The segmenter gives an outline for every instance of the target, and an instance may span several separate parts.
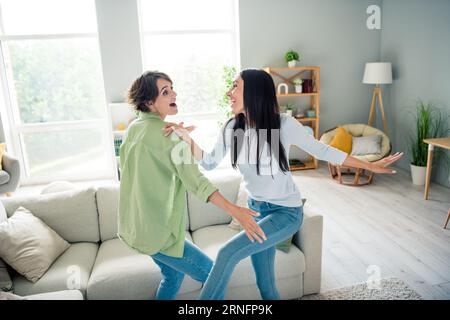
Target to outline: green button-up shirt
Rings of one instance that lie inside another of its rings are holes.
[[[149,255],[159,252],[169,256],[182,257],[184,248],[186,218],[186,189],[206,202],[211,194],[217,190],[200,172],[190,152],[189,146],[173,134],[172,137],[165,137],[162,130],[165,123],[157,114],[140,112],[137,119],[130,125],[120,148],[120,165],[121,173],[119,207],[118,236],[126,244],[139,252]],[[174,147],[178,151],[174,154],[183,154],[188,157],[188,163],[180,161],[172,155]]]

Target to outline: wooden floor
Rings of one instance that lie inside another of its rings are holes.
[[[293,172],[294,178],[301,191],[303,197],[307,198],[307,205],[324,216],[324,233],[322,291],[366,281],[378,271],[381,278],[394,277],[402,279],[426,299],[450,299],[450,229],[444,230],[442,226],[450,205],[450,189],[435,184],[431,185],[429,201],[423,199],[423,187],[413,186],[409,173],[398,168],[396,176],[376,175],[373,185],[361,187],[342,186],[330,178],[326,164],[321,163],[319,169]],[[13,195],[21,195],[29,193],[39,193],[43,186],[32,186],[18,189]],[[90,185],[100,185],[109,181],[86,182]]]
[[[324,216],[322,291],[366,281],[379,273],[381,278],[394,277],[402,279],[426,299],[450,299],[450,229],[444,230],[442,226],[450,205],[450,189],[435,184],[431,185],[429,201],[423,199],[424,187],[413,186],[409,172],[398,169],[396,175],[376,175],[372,185],[360,187],[342,186],[330,178],[326,164],[322,163],[319,169],[293,172],[294,178],[309,206]]]

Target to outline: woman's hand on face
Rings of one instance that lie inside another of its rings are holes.
[[[167,123],[163,128],[164,135],[167,136],[174,132],[181,138],[186,141],[189,141],[190,139],[189,133],[193,131],[196,127],[194,126],[185,127],[183,126],[184,122],[180,122],[179,124],[173,123]]]
[[[253,211],[247,208],[237,207],[237,209],[233,212],[232,216],[237,219],[239,223],[243,228],[247,236],[253,243],[255,239],[262,244],[263,240],[267,240],[267,239],[263,231],[253,218],[253,216],[259,216],[259,213]]]
[[[396,172],[397,171],[387,168],[387,167],[397,161],[403,156],[403,152],[400,153],[398,152],[393,155],[391,155],[387,157],[372,163],[372,167],[371,170],[372,171],[376,173],[380,173],[395,174]]]

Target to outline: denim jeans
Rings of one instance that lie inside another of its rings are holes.
[[[184,247],[183,257],[178,258],[158,253],[150,256],[160,268],[162,275],[162,279],[158,288],[156,296],[156,300],[174,300],[183,281],[185,274],[198,281],[204,283],[208,276],[213,265],[213,261],[207,256],[196,246],[190,242],[185,240]]]
[[[303,221],[303,207],[285,207],[266,202],[249,199],[249,208],[260,213],[255,219],[266,235],[267,239],[261,243],[257,241],[251,242],[243,230],[231,239],[220,249],[213,267],[199,297],[200,300],[219,300],[224,299],[226,288],[232,273],[236,265],[243,259],[250,256],[255,273],[257,285],[263,300],[277,300],[281,298],[276,287],[274,272],[275,248],[276,244],[287,239],[298,231]]]

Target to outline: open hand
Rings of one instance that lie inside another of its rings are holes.
[[[261,239],[267,240],[267,239],[263,231],[253,218],[253,216],[259,216],[259,213],[253,211],[247,208],[237,207],[237,209],[233,212],[232,216],[237,219],[239,223],[243,228],[247,236],[253,243],[255,239],[262,244],[263,240]]]
[[[180,122],[179,124],[173,123],[167,123],[163,128],[164,136],[167,136],[174,132],[181,138],[186,141],[190,139],[190,138],[189,134],[197,127],[193,126],[183,127],[184,122]]]
[[[390,165],[402,158],[402,157],[404,153],[402,151],[401,153],[397,152],[393,155],[391,155],[380,160],[376,161],[371,164],[372,166],[370,170],[376,173],[395,174],[396,172],[395,170],[387,168]]]

